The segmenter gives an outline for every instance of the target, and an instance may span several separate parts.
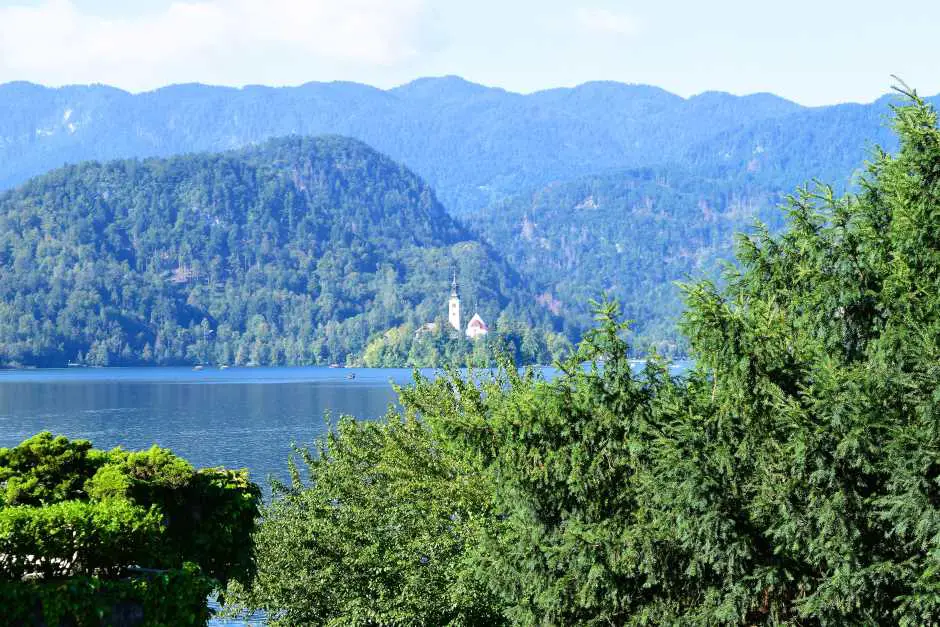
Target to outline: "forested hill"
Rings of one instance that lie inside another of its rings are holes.
[[[783,226],[783,213],[777,209],[783,195],[756,175],[742,179],[711,178],[676,168],[662,168],[628,170],[551,185],[496,203],[478,215],[473,223],[483,237],[504,253],[514,268],[531,278],[543,301],[576,326],[589,327],[592,314],[589,301],[607,293],[620,301],[637,334],[632,342],[642,351],[653,345],[666,354],[685,349],[676,324],[683,305],[676,281],[717,276],[722,261],[733,258],[734,233],[748,230],[757,218],[773,229]]]
[[[316,139],[280,139],[239,151],[139,161],[90,162],[53,171],[0,196],[0,363],[51,366],[79,359],[91,364],[253,363],[332,363],[361,351],[373,334],[398,325],[436,320],[443,315],[453,272],[458,271],[465,304],[491,320],[502,314],[530,325],[547,317],[508,265],[449,216],[428,185],[413,173],[356,140],[332,137]]]
[[[549,183],[619,169],[671,164],[702,171],[724,170],[723,177],[760,168],[778,178],[784,188],[818,175],[836,183],[845,180],[864,157],[870,140],[894,144],[882,123],[889,109],[885,100],[867,105],[807,108],[769,94],[740,97],[714,91],[686,99],[654,87],[601,82],[522,95],[476,85],[455,77],[424,79],[387,91],[352,83],[314,83],[292,88],[249,87],[238,89],[182,84],[135,95],[105,86],[48,88],[26,83],[0,84],[0,188],[10,187],[65,163],[234,149],[275,136],[337,134],[358,138],[416,171],[437,190],[448,209],[459,215],[478,210],[495,200]]]

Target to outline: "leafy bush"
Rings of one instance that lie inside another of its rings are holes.
[[[86,485],[89,495],[95,498],[121,497],[140,505],[152,505],[159,508],[164,525],[160,550],[152,562],[152,566],[171,567],[190,560],[199,563],[208,574],[224,583],[233,578],[250,579],[253,567],[250,546],[246,541],[254,527],[261,491],[248,480],[246,472],[221,469],[196,470],[187,462],[165,449],[154,447],[147,451],[131,452],[116,450],[109,453],[109,463],[101,467]]]
[[[36,505],[61,501],[81,497],[84,483],[105,460],[102,452],[92,450],[91,443],[85,440],[71,441],[62,436],[56,437],[47,432],[36,435],[14,448],[0,448],[0,482],[2,503],[9,505]]]
[[[336,621],[351,624],[409,624],[417,619],[426,624],[490,624],[498,618],[483,580],[466,557],[481,526],[489,520],[487,488],[469,467],[441,450],[422,423],[390,414],[383,423],[359,422],[345,417],[314,451],[299,449],[305,474],[291,462],[292,484],[276,486],[274,500],[266,507],[255,540],[259,561],[257,576],[250,590],[236,589],[233,606],[262,609],[280,625],[324,624]]]
[[[111,626],[117,624],[156,627],[175,627],[205,625],[210,614],[205,600],[215,584],[196,567],[188,563],[181,568],[159,573],[145,573],[130,579],[106,579],[90,576],[73,577],[66,580],[15,582],[4,581],[0,588],[0,605],[4,610],[3,620],[8,624],[17,625],[45,624],[50,625],[66,624]]]
[[[197,470],[167,450],[156,447],[140,452],[94,450],[87,441],[73,441],[43,432],[12,449],[0,449],[0,491],[5,497],[0,513],[0,601],[8,599],[10,609],[29,619],[54,624],[62,618],[94,625],[122,607],[144,617],[144,625],[197,624],[207,616],[206,597],[212,589],[221,590],[232,580],[250,581],[253,571],[251,538],[260,499],[260,489],[249,481],[247,472],[218,469]]]
[[[19,579],[28,574],[40,575],[44,578],[67,577],[73,575],[109,574],[112,569],[122,572],[128,565],[152,563],[158,554],[159,539],[163,531],[159,509],[153,506],[148,510],[123,500],[92,502],[69,500],[45,506],[13,506],[0,509],[0,576]]]

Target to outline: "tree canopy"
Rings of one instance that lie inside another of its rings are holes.
[[[491,379],[453,373],[401,389],[402,411],[378,426],[346,422],[307,464],[310,474],[272,503],[257,533],[259,573],[250,602],[315,613],[316,621],[474,624],[475,620],[516,624],[733,625],[919,625],[940,623],[940,543],[940,134],[934,109],[906,89],[907,102],[894,109],[900,147],[896,154],[876,153],[857,192],[839,196],[824,186],[800,190],[787,201],[788,227],[777,236],[765,228],[739,240],[737,267],[730,267],[721,286],[705,281],[684,286],[687,306],[682,325],[697,365],[678,379],[656,357],[635,373],[616,305],[601,306],[598,325],[552,381],[508,364]],[[304,573],[307,595],[282,594],[298,572]],[[326,539],[337,558],[308,570],[304,559],[321,560]],[[364,573],[381,573],[381,586],[356,585]]]
[[[206,599],[210,591],[222,591],[232,581],[250,581],[255,570],[250,541],[260,500],[260,489],[249,481],[247,472],[221,469],[194,469],[188,462],[156,446],[147,451],[97,450],[86,440],[73,440],[43,432],[12,448],[0,448],[0,605],[9,624],[120,624],[130,615],[132,624],[157,625],[204,624],[209,615]]]

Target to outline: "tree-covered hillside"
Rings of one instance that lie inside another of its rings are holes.
[[[463,215],[503,197],[555,181],[617,169],[673,163],[715,168],[728,162],[728,138],[739,138],[742,151],[756,148],[747,139],[767,125],[780,129],[785,169],[799,180],[822,173],[789,148],[819,149],[812,132],[830,116],[840,131],[834,148],[847,153],[838,163],[851,168],[862,158],[866,139],[874,136],[886,107],[882,102],[860,108],[872,112],[860,125],[841,108],[807,109],[767,93],[743,97],[712,92],[685,99],[654,87],[601,82],[522,95],[476,85],[455,77],[424,79],[388,91],[353,83],[314,83],[292,88],[249,87],[237,89],[181,84],[138,95],[103,86],[47,88],[25,83],[0,84],[0,187],[10,187],[65,163],[233,149],[274,136],[336,134],[358,138],[418,172],[438,191],[447,208]],[[838,179],[852,171],[836,172]]]
[[[761,120],[736,129],[724,130],[688,151],[682,161],[689,169],[706,176],[727,178],[732,181],[757,180],[768,186],[790,190],[813,179],[829,181],[837,189],[845,189],[864,172],[863,161],[870,158],[873,148],[879,146],[889,152],[898,149],[898,142],[889,125],[891,105],[897,102],[896,97],[886,96],[870,105],[848,104],[808,109],[790,117]]]
[[[665,352],[684,351],[686,345],[674,326],[682,307],[676,280],[714,277],[724,261],[732,259],[734,232],[748,231],[759,218],[773,233],[785,225],[777,208],[788,191],[807,183],[817,172],[840,192],[853,187],[863,169],[863,158],[877,154],[876,146],[888,151],[897,149],[897,139],[886,121],[893,99],[885,98],[872,105],[844,105],[811,109],[783,117],[769,118],[738,129],[723,132],[699,144],[673,163],[651,167],[610,172],[553,183],[495,202],[475,215],[473,225],[521,272],[533,279],[533,287],[576,327],[587,328],[590,317],[590,300],[604,293],[620,300],[637,333],[635,348],[641,351],[652,344]]]
[[[549,185],[534,192],[495,204],[479,215],[473,224],[520,272],[532,278],[542,301],[583,329],[591,323],[590,301],[605,293],[623,303],[626,317],[634,322],[637,349],[643,349],[652,344],[668,354],[685,349],[675,325],[682,308],[681,295],[674,282],[693,276],[714,276],[722,260],[732,257],[734,233],[748,228],[758,217],[774,227],[782,226],[781,213],[775,209],[782,196],[753,177],[736,181],[702,177],[674,168],[648,168],[585,178],[568,183]]]
[[[171,159],[80,164],[54,171],[0,196],[0,363],[51,366],[77,360],[96,365],[145,363],[296,364],[341,362],[363,350],[372,335],[403,324],[416,325],[443,317],[453,272],[457,271],[466,308],[494,321],[501,314],[529,327],[550,317],[528,292],[518,276],[490,249],[448,216],[428,185],[408,170],[357,141],[332,137],[317,139],[282,139],[236,152],[184,156]]]

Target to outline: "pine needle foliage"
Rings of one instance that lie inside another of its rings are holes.
[[[672,473],[658,477],[665,489],[662,512],[679,522],[692,518],[691,534],[676,536],[694,555],[690,563],[700,575],[699,599],[690,598],[686,613],[705,622],[792,624],[935,624],[940,618],[940,598],[937,594],[938,525],[940,336],[940,140],[936,112],[909,89],[901,89],[908,102],[893,109],[901,148],[895,156],[877,152],[857,193],[838,198],[825,186],[803,189],[789,199],[789,229],[777,238],[764,231],[740,241],[738,270],[729,272],[724,290],[708,284],[686,286],[688,309],[683,325],[699,367],[686,386],[691,406],[698,407],[670,438],[679,453]]]
[[[259,572],[302,573],[305,595],[326,603],[298,621],[374,624],[506,623],[526,625],[940,625],[940,136],[935,110],[904,86],[905,101],[893,109],[900,150],[892,155],[878,151],[854,194],[839,196],[822,184],[801,189],[787,200],[788,228],[776,236],[763,226],[739,241],[738,266],[729,268],[721,287],[709,282],[684,285],[687,307],[682,324],[697,366],[682,378],[671,377],[666,363],[654,357],[635,373],[617,305],[599,303],[597,325],[552,381],[507,362],[491,378],[454,372],[400,390],[405,417],[393,413],[384,426],[343,426],[308,464],[313,481],[296,485],[270,509],[259,533]],[[440,566],[417,571],[412,555],[415,541],[445,548]],[[466,520],[458,542],[438,520],[459,502]],[[392,519],[400,524],[392,537],[385,532]],[[330,505],[339,493],[350,505]],[[356,588],[361,573],[376,573]]]

